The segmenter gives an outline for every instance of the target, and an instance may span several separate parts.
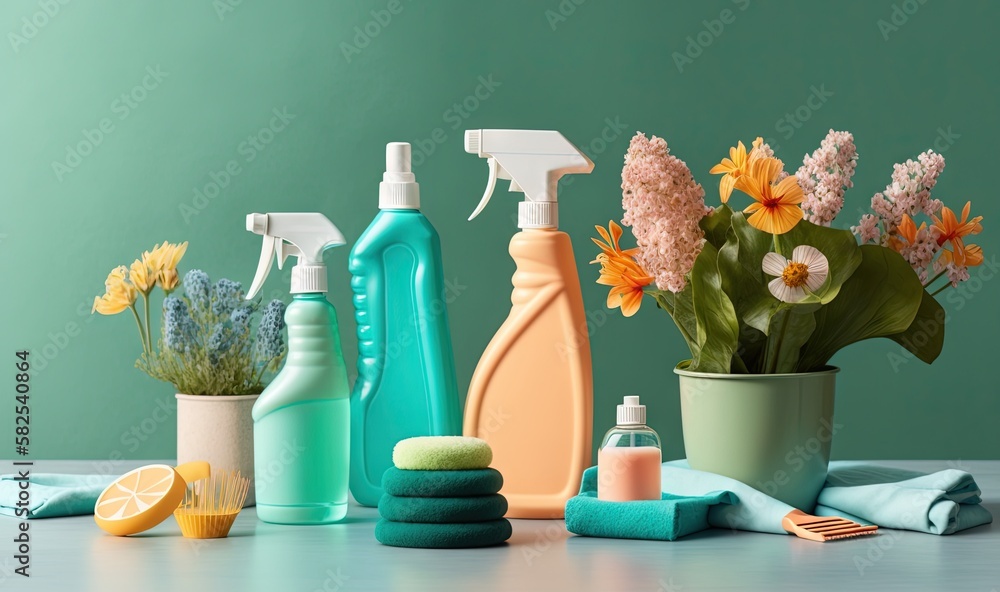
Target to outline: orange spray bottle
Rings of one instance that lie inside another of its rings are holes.
[[[593,399],[591,354],[578,274],[569,236],[558,230],[557,183],[564,174],[592,172],[594,164],[559,132],[526,130],[467,130],[465,137],[466,151],[488,159],[490,177],[486,191],[470,220],[479,214],[488,203],[498,179],[510,180],[510,190],[525,193],[518,211],[519,232],[510,240],[509,251],[516,264],[509,315],[488,345],[472,377],[464,417],[464,435],[486,439],[493,451],[493,466],[504,475],[503,493],[509,502],[508,518],[562,519],[565,502],[579,491],[581,474],[591,463]]]

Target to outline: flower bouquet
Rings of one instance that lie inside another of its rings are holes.
[[[623,229],[613,221],[598,229],[600,283],[610,287],[606,305],[632,317],[647,296],[670,315],[690,349],[691,358],[678,364],[685,449],[691,467],[734,477],[800,509],[810,510],[825,479],[832,434],[835,369],[827,364],[842,347],[877,336],[891,339],[928,364],[937,358],[943,346],[945,313],[935,296],[969,278],[969,269],[983,263],[982,248],[965,241],[982,230],[981,217],[971,217],[968,202],[959,215],[930,195],[944,166],[944,158],[930,150],[895,167],[890,185],[871,199],[871,208],[851,230],[830,227],[841,208],[858,160],[852,134],[832,131],[792,175],[759,137],[748,151],[741,141],[709,173],[719,175],[719,206],[706,207],[703,189],[684,162],[671,154],[664,139],[637,134],[630,143],[622,173],[623,226],[630,227],[637,246],[622,248]]]

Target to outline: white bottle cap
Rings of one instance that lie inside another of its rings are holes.
[[[420,205],[419,192],[419,186],[411,169],[411,147],[409,143],[401,142],[393,142],[386,145],[386,168],[379,189],[379,209],[418,209]]]
[[[558,204],[555,202],[539,202],[523,201],[518,203],[518,227],[522,229],[554,229],[558,228]]]
[[[617,406],[617,425],[645,425],[646,421],[646,406],[639,404],[639,396],[625,396],[622,404]]]
[[[314,265],[298,264],[292,267],[290,294],[309,293],[324,293],[328,291],[327,284],[327,269],[325,265],[320,266]]]

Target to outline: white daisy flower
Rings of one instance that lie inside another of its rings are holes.
[[[765,274],[778,277],[767,284],[771,292],[779,300],[788,303],[795,303],[804,299],[808,294],[816,291],[824,284],[829,272],[829,264],[827,258],[816,248],[806,245],[801,245],[794,248],[790,260],[774,252],[770,252],[765,255],[762,262],[762,268]]]

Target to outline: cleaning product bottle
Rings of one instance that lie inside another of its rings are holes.
[[[617,425],[607,432],[598,451],[598,499],[616,501],[661,500],[661,447],[659,435],[646,425],[646,407],[640,404],[638,396],[625,396],[622,404],[617,406]]]
[[[460,399],[458,395],[438,234],[420,210],[419,187],[410,166],[411,146],[397,141],[386,146],[386,167],[379,193],[379,213],[351,250],[350,263],[359,344],[358,375],[351,394],[351,493],[363,505],[376,506],[382,494],[381,480],[384,471],[393,465],[393,448],[400,440],[417,436],[459,435],[461,431]]]
[[[487,189],[470,220],[480,213],[490,200],[497,179],[510,179],[510,191],[523,191],[525,199],[518,208],[518,231],[510,241],[509,252],[516,263],[510,313],[485,350],[472,377],[465,410],[464,434],[485,439],[495,452],[493,466],[505,476],[502,492],[509,502],[508,518],[562,518],[565,502],[578,491],[583,470],[590,466],[592,435],[592,373],[588,331],[576,264],[569,236],[557,230],[557,182],[564,174],[592,172],[593,163],[557,131],[497,130],[467,130],[465,137],[466,151],[488,159],[490,177]]]
[[[280,372],[264,390],[253,406],[256,510],[262,521],[283,524],[323,524],[339,521],[345,517],[348,503],[350,406],[347,375],[339,338],[336,312],[325,296],[327,289],[327,271],[322,259],[324,250],[346,242],[339,230],[320,213],[270,213],[247,215],[247,230],[263,236],[263,246],[256,275],[246,298],[251,299],[261,288],[275,258],[280,270],[289,254],[299,258],[291,273],[292,301],[284,313],[288,331],[288,356]]]

